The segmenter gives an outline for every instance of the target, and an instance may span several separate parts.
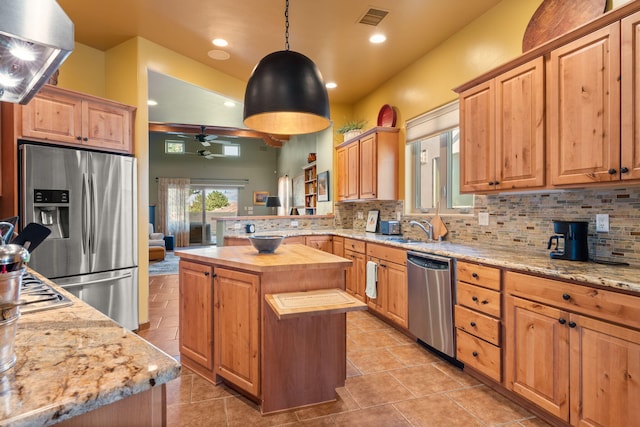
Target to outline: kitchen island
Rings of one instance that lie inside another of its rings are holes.
[[[160,426],[166,423],[166,383],[180,375],[180,363],[132,332],[119,325],[92,307],[56,286],[57,290],[73,301],[72,306],[24,314],[19,319],[15,345],[16,365],[0,375],[0,426],[43,426],[57,423],[61,426],[112,425]],[[42,280],[50,284],[46,278],[36,275]]]
[[[282,245],[272,254],[259,254],[252,246],[213,247],[175,252],[180,258],[180,350],[182,363],[213,383],[225,382],[259,404],[263,414],[336,400],[335,389],[344,385],[346,377],[346,311],[365,310],[367,306],[345,293],[345,270],[352,261],[302,245]]]

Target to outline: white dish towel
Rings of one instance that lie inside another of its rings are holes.
[[[368,260],[366,267],[366,287],[365,292],[367,297],[374,299],[378,298],[377,297],[377,263]]]

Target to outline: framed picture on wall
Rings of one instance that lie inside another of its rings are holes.
[[[378,227],[378,223],[379,211],[377,210],[372,210],[368,211],[367,221],[365,231],[368,232],[376,232]]]
[[[317,175],[317,201],[329,201],[329,172],[325,171]]]
[[[257,191],[253,193],[253,204],[256,205],[266,205],[266,201],[268,196],[269,196],[269,192],[265,191]]]

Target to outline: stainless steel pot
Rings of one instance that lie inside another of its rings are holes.
[[[17,321],[20,315],[17,311],[15,315],[6,320],[0,320],[0,372],[4,372],[14,366],[16,362],[16,357],[14,352],[15,338],[17,330]]]
[[[29,251],[20,245],[14,244],[10,244],[6,245],[0,245],[0,274],[21,270],[24,262],[28,262],[30,257]]]
[[[0,274],[0,306],[7,305],[14,305],[18,303],[20,299],[20,292],[22,283],[22,279],[26,268],[22,267],[20,270],[9,272],[4,274]]]

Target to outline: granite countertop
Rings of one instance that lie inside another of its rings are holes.
[[[386,244],[414,251],[434,254],[519,271],[542,275],[552,278],[576,282],[640,294],[640,268],[629,266],[616,266],[586,262],[582,262],[551,259],[546,252],[540,251],[512,250],[508,248],[492,247],[480,244],[458,244],[447,241],[430,243],[414,241],[410,243],[398,242],[403,236],[390,236],[347,229],[330,229],[302,230],[273,231],[258,234],[277,234],[286,236],[309,235],[333,235],[364,240],[368,242]],[[239,232],[225,235],[231,237],[249,237],[246,233]]]
[[[23,426],[45,426],[82,414],[167,382],[177,377],[180,372],[180,363],[132,332],[120,326],[105,315],[56,286],[58,290],[74,301],[72,306],[24,314],[19,318],[15,344],[16,365],[0,375],[0,425]],[[51,282],[38,275],[43,281]]]

